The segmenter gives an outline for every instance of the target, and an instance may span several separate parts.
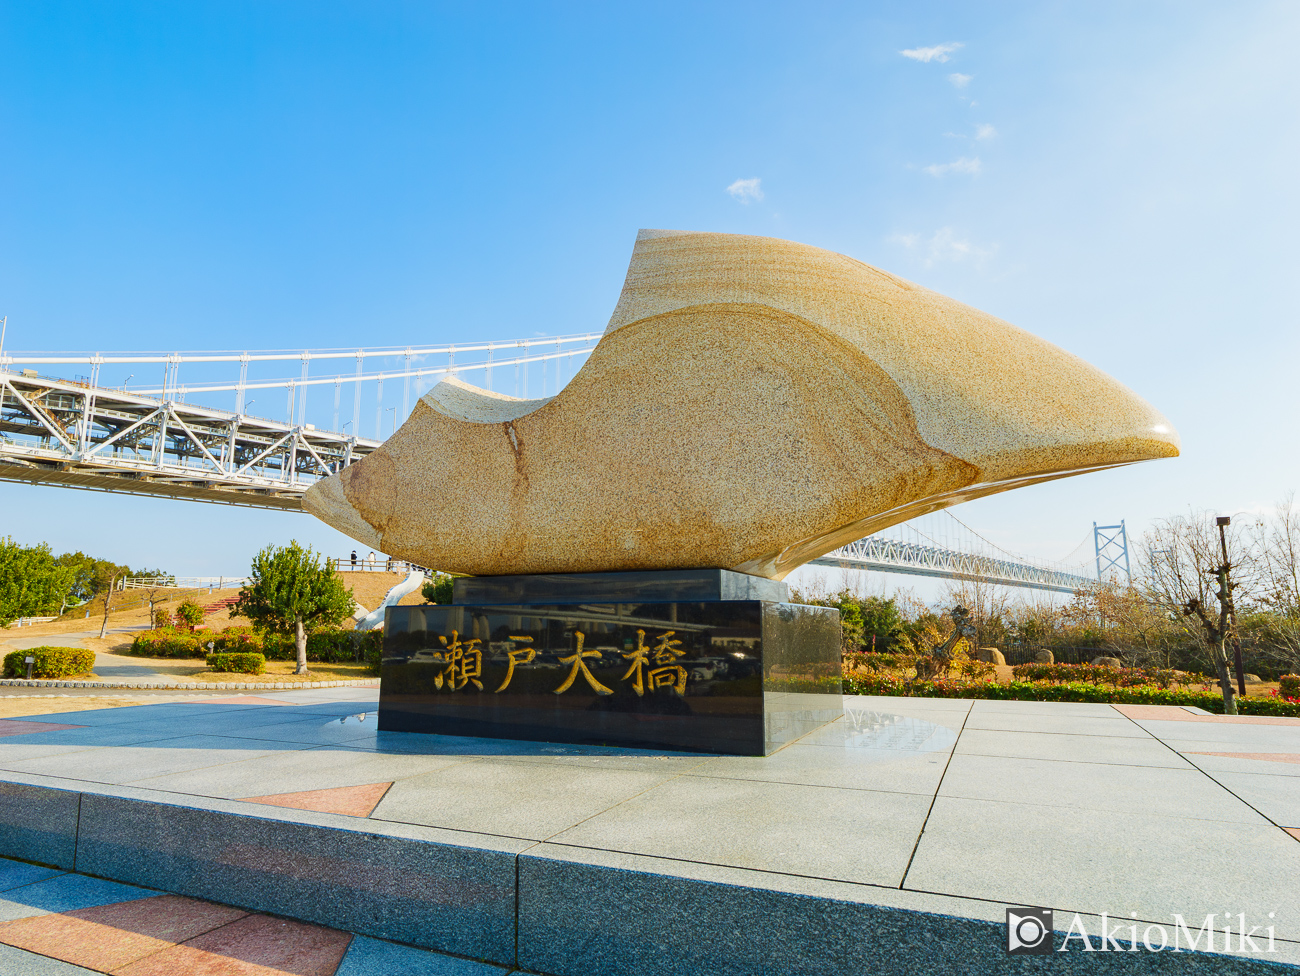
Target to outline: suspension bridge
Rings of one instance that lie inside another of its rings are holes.
[[[300,512],[302,494],[315,482],[366,456],[400,426],[424,391],[445,377],[461,376],[487,389],[524,398],[552,395],[562,389],[598,342],[602,333],[429,346],[312,350],[118,353],[0,352],[0,480],[183,499]],[[1078,565],[1047,564],[1005,552],[971,531],[945,544],[916,520],[848,545],[811,563],[826,567],[911,574],[1064,592],[1097,587],[1104,568],[1128,570],[1123,525],[1095,527],[1096,576]],[[271,403],[283,395],[284,411],[272,417]],[[287,363],[299,366],[295,375],[283,376]],[[1116,546],[1123,546],[1123,564],[1114,559]]]

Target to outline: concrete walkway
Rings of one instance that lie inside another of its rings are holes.
[[[381,732],[376,727],[374,689],[319,689],[86,711],[0,722],[0,855],[71,866],[94,875],[559,976],[670,974],[1018,973],[1026,970],[1005,953],[1005,911],[1018,905],[1052,909],[1060,972],[1162,972],[1255,973],[1300,963],[1300,720],[1210,716],[1175,707],[846,697],[844,717],[764,759]],[[1097,949],[1101,927],[1123,942],[1175,940],[1180,917],[1196,933],[1212,915],[1215,940],[1174,956]]]

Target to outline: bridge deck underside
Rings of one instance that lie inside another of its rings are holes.
[[[136,472],[78,468],[62,462],[43,463],[31,461],[19,462],[4,458],[0,463],[0,481],[5,481],[189,500],[230,505],[292,511],[301,511],[301,491],[286,491],[249,487],[234,487],[215,482],[193,479],[189,480]]]

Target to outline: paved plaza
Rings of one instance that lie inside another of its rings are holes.
[[[497,965],[557,974],[706,972],[914,972],[918,953],[927,972],[1000,971],[1015,962],[1003,950],[1005,908],[1016,904],[1054,909],[1058,942],[1076,917],[1096,946],[1103,914],[1141,930],[1182,917],[1194,933],[1211,914],[1237,934],[1240,915],[1262,951],[1230,937],[1230,957],[1201,957],[1213,972],[1267,971],[1268,965],[1300,963],[1300,719],[1223,718],[1174,707],[846,697],[844,717],[764,759],[378,732],[375,688],[330,688],[140,705],[0,721],[0,855]],[[1051,961],[1064,971],[1141,971],[1135,957],[1084,955],[1080,942]]]

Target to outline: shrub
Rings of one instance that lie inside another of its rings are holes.
[[[186,634],[167,629],[142,632],[134,638],[128,653],[137,656],[176,658],[200,658],[205,656],[201,638],[208,635]]]
[[[453,576],[439,572],[435,573],[434,577],[424,583],[421,592],[427,603],[445,605],[451,604],[453,593]]]
[[[264,653],[264,638],[249,627],[231,627],[213,636],[214,652]]]
[[[26,678],[26,657],[31,655],[34,659],[32,678],[57,679],[92,671],[95,663],[94,651],[82,648],[43,646],[35,648],[10,652],[4,656],[4,678]]]
[[[194,601],[186,600],[177,607],[174,614],[177,624],[187,630],[192,631],[204,620],[204,609]]]
[[[1017,681],[1004,685],[995,682],[943,681],[905,681],[895,677],[860,672],[845,677],[844,694],[1004,700],[1015,700],[1195,706],[1213,713],[1223,713],[1223,699],[1221,693],[1214,691],[1175,690],[1149,685],[1126,687],[1107,687],[1077,682],[1065,683]],[[1236,698],[1239,714],[1290,717],[1300,717],[1300,702],[1292,702],[1279,696],[1244,696]]]
[[[265,673],[266,658],[261,654],[248,652],[240,653],[213,653],[207,657],[206,662],[209,669],[215,672],[233,672],[257,675]]]
[[[1148,668],[1116,668],[1102,665],[1028,663],[1015,666],[1012,671],[1014,678],[1026,681],[1039,681],[1065,683],[1079,682],[1120,687],[1130,687],[1154,684],[1164,689],[1172,685],[1184,685],[1208,682],[1212,680],[1205,675],[1168,669]]]
[[[1295,700],[1300,700],[1300,675],[1289,674],[1280,676],[1279,681],[1279,691],[1281,696]]]

